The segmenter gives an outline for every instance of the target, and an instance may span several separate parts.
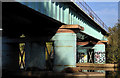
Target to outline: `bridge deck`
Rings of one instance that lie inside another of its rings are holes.
[[[77,6],[78,5],[72,2],[67,3],[51,2],[43,2],[39,3],[41,2],[37,3],[33,2],[32,3],[28,2],[21,2],[21,4],[25,5],[30,8],[34,9],[36,11],[49,17],[59,22],[67,25],[71,25],[76,24],[81,26],[84,27],[84,31],[80,31],[96,39],[101,40],[108,40],[103,36],[107,34],[107,31],[97,23],[96,24],[95,20],[91,19],[90,15],[87,14]]]

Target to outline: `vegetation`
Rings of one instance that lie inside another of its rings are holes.
[[[107,53],[107,62],[112,63],[120,63],[120,24],[119,23],[117,24],[113,27],[109,27],[109,31],[108,44],[106,49]]]

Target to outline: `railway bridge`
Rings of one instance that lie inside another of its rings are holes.
[[[106,61],[106,55],[105,46],[107,43],[107,27],[103,21],[99,18],[85,2],[50,2],[19,2],[16,0],[16,2],[3,2],[2,5],[2,12],[3,18],[2,16],[3,21],[2,34],[2,68],[8,70],[16,70],[23,69],[27,70],[31,67],[35,68],[35,67],[40,69],[43,70],[47,70],[62,71],[64,68],[69,67],[75,67],[77,62],[78,63],[95,63],[104,64]]]

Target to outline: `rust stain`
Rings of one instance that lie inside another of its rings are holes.
[[[54,46],[57,47],[74,47],[72,46]]]
[[[99,41],[97,42],[91,41],[87,41],[85,42],[77,42],[77,45],[86,45],[90,43],[95,44],[105,44]]]
[[[85,28],[81,26],[76,24],[77,25],[63,25],[59,28],[63,28],[74,29],[79,29],[83,31],[84,29]]]

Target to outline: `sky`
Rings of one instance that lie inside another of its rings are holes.
[[[98,16],[108,27],[113,27],[118,21],[118,2],[87,2],[87,3],[91,8]]]
[[[120,19],[120,2],[119,0],[118,7],[118,19]]]

